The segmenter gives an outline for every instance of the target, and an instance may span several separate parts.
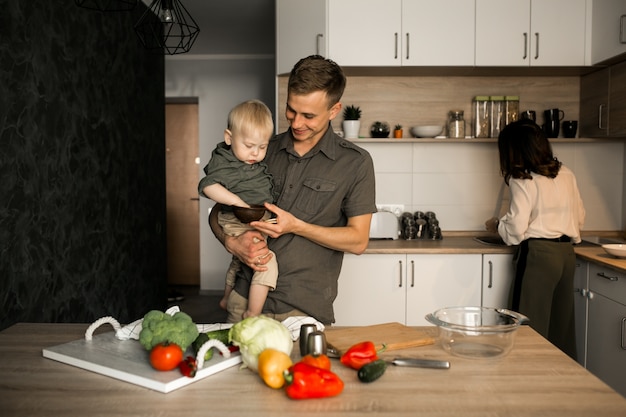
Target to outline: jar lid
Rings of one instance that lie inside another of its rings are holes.
[[[448,113],[451,115],[463,115],[464,113],[464,111],[462,110],[452,110]]]
[[[490,96],[475,96],[474,99],[476,101],[488,101],[490,100]]]
[[[519,96],[505,96],[505,100],[508,101],[519,101]]]
[[[506,96],[490,96],[490,99],[493,101],[503,101],[505,97]]]

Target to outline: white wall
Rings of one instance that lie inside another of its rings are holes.
[[[376,174],[376,204],[405,204],[405,211],[432,211],[436,213],[445,236],[445,231],[484,231],[484,220],[494,215],[500,193],[505,197],[500,212],[506,211],[508,204],[508,188],[502,188],[503,181],[500,175],[496,143],[478,143],[468,139],[468,143],[399,143],[395,141],[388,143],[358,143],[373,155]],[[587,213],[585,231],[608,231],[623,230],[622,205],[624,185],[624,141],[617,140],[592,143],[554,143],[553,148],[555,155],[575,173]]]
[[[199,118],[200,162],[198,166],[198,182],[203,174],[202,169],[209,159],[212,151],[219,141],[223,141],[223,134],[229,110],[235,105],[242,101],[254,98],[264,101],[271,109],[275,108],[275,67],[273,55],[263,56],[183,56],[166,59],[166,97],[197,97],[199,105]],[[200,229],[200,267],[201,273],[200,286],[202,290],[223,290],[225,272],[229,264],[230,256],[212,234],[207,222],[208,210],[215,203],[202,197],[199,204]]]

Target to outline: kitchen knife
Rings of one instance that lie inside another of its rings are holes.
[[[442,369],[449,369],[451,364],[447,361],[433,360],[427,359],[405,358],[399,357],[387,362],[396,366],[413,367],[427,368]]]

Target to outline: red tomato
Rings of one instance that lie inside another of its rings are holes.
[[[183,359],[183,351],[179,346],[175,344],[162,343],[153,347],[150,353],[150,362],[153,368],[160,371],[169,371],[177,368],[179,364]]]

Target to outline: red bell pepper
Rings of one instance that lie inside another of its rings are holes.
[[[288,397],[292,399],[304,399],[329,397],[338,395],[342,392],[344,385],[343,381],[332,371],[307,364],[299,361],[284,372],[284,377],[287,384],[285,390]]]
[[[346,366],[354,369],[359,370],[362,366],[379,359],[378,354],[386,349],[386,345],[379,351],[377,351],[375,345],[370,341],[365,341],[352,346],[340,357],[340,362]]]

